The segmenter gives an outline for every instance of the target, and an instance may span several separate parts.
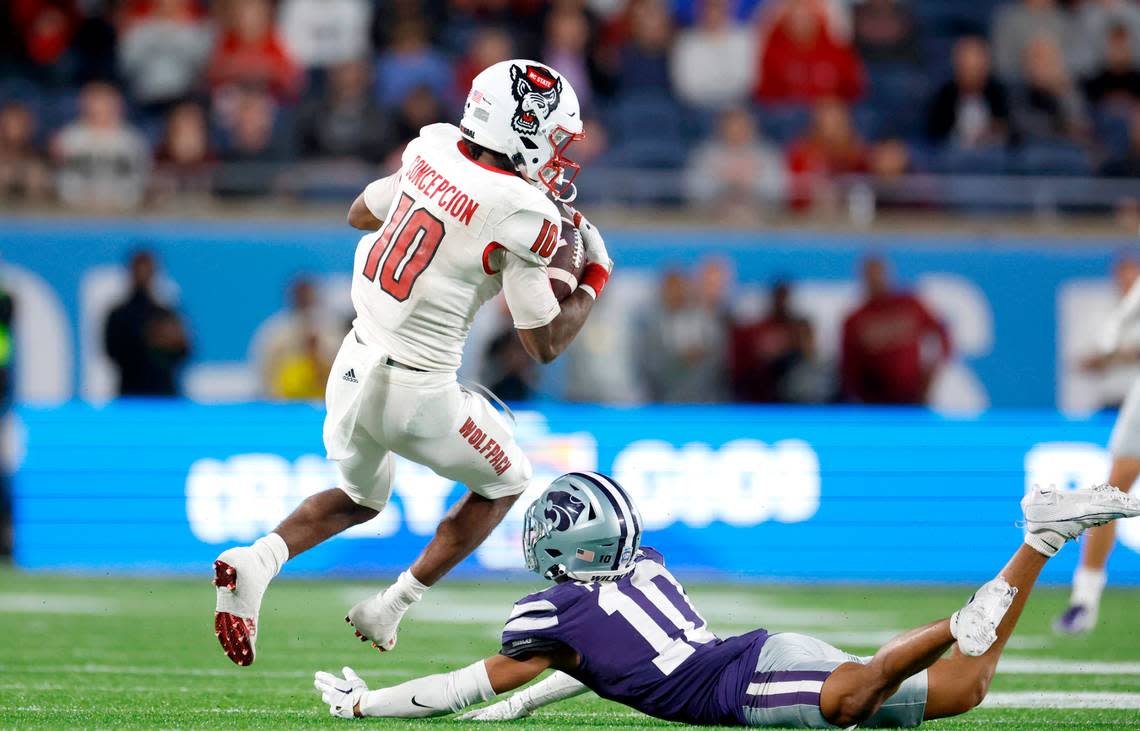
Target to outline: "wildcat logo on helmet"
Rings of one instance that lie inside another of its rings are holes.
[[[562,80],[547,69],[539,66],[527,65],[524,69],[517,65],[511,65],[510,72],[512,87],[512,94],[517,104],[511,123],[512,128],[521,134],[532,135],[537,133],[540,125],[559,105],[562,89]]]
[[[547,503],[544,510],[544,517],[554,522],[553,530],[564,531],[574,525],[586,506],[582,500],[568,492],[562,491],[552,491],[548,496]]]

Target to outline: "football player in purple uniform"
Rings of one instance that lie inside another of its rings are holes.
[[[1000,655],[1048,558],[1086,529],[1140,513],[1140,501],[1106,485],[1069,492],[1035,489],[1022,500],[1026,531],[1024,541],[995,579],[986,583],[955,614],[899,635],[870,657],[853,656],[811,636],[758,630],[723,640],[713,634],[657,551],[640,545],[642,520],[630,498],[614,480],[596,473],[572,473],[556,479],[528,509],[522,543],[528,567],[555,584],[516,603],[503,629],[501,653],[461,669],[373,691],[348,667],[341,677],[318,671],[314,684],[335,717],[427,717],[448,714],[523,686],[549,668],[558,672],[499,703],[461,716],[478,721],[522,718],[538,707],[590,690],[658,718],[692,724],[829,728],[836,726],[917,727],[923,720],[959,715],[977,706],[986,695]]]

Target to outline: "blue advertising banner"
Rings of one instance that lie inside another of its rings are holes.
[[[1075,412],[1094,410],[1102,398],[1084,385],[1072,364],[1085,354],[1114,295],[1108,275],[1112,258],[1127,241],[1103,241],[1067,247],[1054,240],[1004,239],[999,243],[981,236],[923,236],[881,235],[614,229],[606,233],[610,249],[620,264],[606,298],[614,302],[620,288],[640,281],[639,302],[656,302],[655,279],[668,266],[691,268],[705,256],[722,256],[734,266],[741,290],[761,290],[777,277],[795,282],[795,306],[813,321],[824,356],[836,355],[841,319],[859,302],[858,263],[869,252],[888,256],[902,285],[916,290],[950,329],[956,357],[949,402],[959,407],[1059,408]],[[185,378],[190,396],[207,400],[244,400],[258,395],[240,384],[242,378],[253,379],[246,363],[257,328],[284,305],[289,281],[301,272],[314,276],[346,317],[350,270],[357,233],[340,224],[221,221],[49,221],[12,219],[0,222],[0,252],[5,263],[4,284],[18,290],[17,356],[22,366],[17,380],[23,400],[60,403],[76,396],[99,401],[112,395],[114,378],[102,351],[101,327],[107,311],[123,294],[122,264],[130,250],[144,245],[157,251],[164,266],[166,290],[188,321],[195,350]]]
[[[556,475],[581,468],[610,472],[629,490],[643,513],[647,544],[661,549],[676,568],[726,579],[975,582],[991,577],[1021,540],[1019,501],[1028,484],[1090,485],[1105,479],[1109,460],[1103,446],[1112,422],[1105,416],[1073,421],[1045,411],[992,411],[976,418],[950,419],[919,410],[663,407],[622,409],[581,406],[551,406],[517,413],[517,437],[535,465],[536,481],[505,522],[459,570],[468,574],[523,570],[519,539],[522,511],[532,495]],[[28,445],[15,483],[17,564],[34,570],[206,573],[217,552],[266,533],[305,496],[336,485],[336,473],[320,450],[321,409],[305,405],[204,406],[187,403],[116,403],[102,408],[76,403],[56,408],[19,410]],[[402,569],[418,554],[449,505],[463,495],[463,488],[417,465],[399,462],[391,504],[378,518],[299,557],[286,570],[292,574],[392,574]],[[1140,584],[1140,519],[1122,524],[1111,570],[1113,582]],[[1079,550],[1070,545],[1047,567],[1046,581],[1065,582],[1074,568]]]

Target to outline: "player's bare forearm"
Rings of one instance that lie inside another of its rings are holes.
[[[529,656],[524,660],[518,660],[501,655],[497,655],[487,658],[484,662],[492,687],[497,695],[512,691],[526,684],[551,667],[554,660],[551,656],[536,653]]]
[[[350,226],[357,229],[367,231],[378,231],[384,222],[374,216],[366,204],[363,192],[353,202],[348,213],[347,220]]]
[[[525,349],[530,356],[540,363],[549,363],[556,359],[572,342],[587,320],[595,302],[595,298],[580,287],[568,297],[561,302],[561,311],[555,319],[546,325],[538,328],[518,330],[519,337]]]

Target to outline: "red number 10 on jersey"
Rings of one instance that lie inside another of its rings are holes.
[[[408,194],[402,193],[395,211],[370,250],[362,272],[369,280],[376,281],[378,272],[381,289],[400,302],[406,301],[416,280],[423,272],[433,259],[445,235],[444,223],[422,207],[408,213],[414,201]]]

